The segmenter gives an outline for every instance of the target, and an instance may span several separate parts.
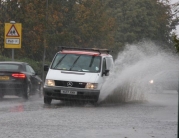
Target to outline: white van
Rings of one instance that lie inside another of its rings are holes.
[[[52,61],[50,66],[45,65],[44,67],[44,71],[48,71],[47,73],[45,82],[43,90],[44,94],[44,103],[47,104],[51,104],[52,100],[52,99],[69,101],[74,100],[88,101],[94,103],[98,101],[99,93],[100,95],[100,90],[104,81],[105,77],[109,75],[109,71],[111,68],[113,64],[113,59],[111,55],[109,53],[110,51],[106,49],[87,48],[77,48],[61,47],[61,51],[57,52]]]

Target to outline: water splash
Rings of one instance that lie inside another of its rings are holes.
[[[146,94],[149,90],[149,81],[151,78],[153,76],[164,70],[179,70],[179,57],[170,51],[167,51],[162,49],[158,46],[153,43],[154,42],[144,41],[146,42],[141,42],[137,44],[129,45],[127,45],[123,52],[119,53],[117,58],[114,63],[114,67],[110,73],[110,75],[106,80],[102,88],[99,98],[99,102],[114,102],[112,103],[119,102],[136,101],[146,100]]]

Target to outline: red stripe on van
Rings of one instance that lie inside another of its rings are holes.
[[[60,53],[69,54],[79,54],[88,55],[99,56],[101,54],[97,52],[85,51],[75,51],[69,50],[71,51],[64,50],[62,51],[60,51]]]

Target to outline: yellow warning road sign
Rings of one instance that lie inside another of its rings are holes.
[[[17,23],[13,24],[9,23],[5,23],[5,35],[4,48],[21,48],[21,44],[22,32],[22,27],[21,23]]]

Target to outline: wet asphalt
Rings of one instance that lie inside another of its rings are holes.
[[[119,102],[111,103],[105,103],[94,105],[86,103],[76,103],[62,102],[57,100],[53,100],[51,105],[44,105],[43,101],[43,97],[31,96],[28,101],[24,101],[22,98],[14,96],[5,96],[3,100],[0,101],[0,137],[3,138],[177,138],[178,106],[178,93],[175,91],[166,91],[159,93],[148,93],[146,96],[146,100],[142,101]]]

